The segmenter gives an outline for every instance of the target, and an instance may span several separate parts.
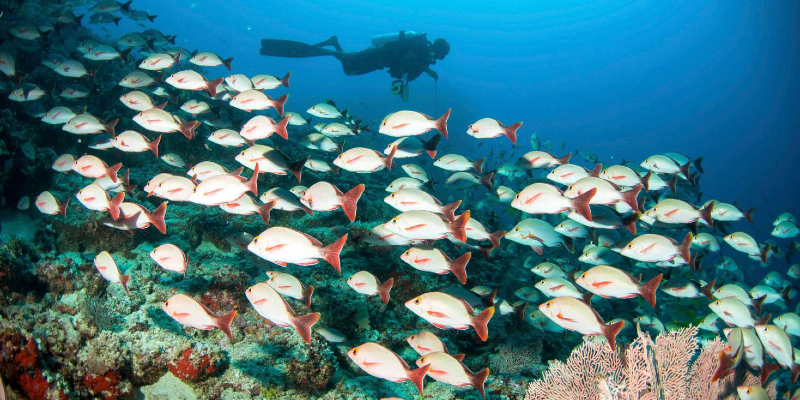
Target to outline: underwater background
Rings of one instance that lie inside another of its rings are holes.
[[[130,90],[116,85],[151,49],[133,50],[130,62],[103,62],[92,79],[57,76],[41,62],[53,51],[80,60],[78,46],[89,39],[116,46],[118,37],[151,28],[176,36],[174,46],[234,58],[231,73],[223,67],[200,68],[183,61],[163,76],[191,67],[211,79],[235,74],[282,76],[291,70],[291,86],[267,92],[272,99],[289,92],[286,110],[300,113],[329,99],[373,130],[342,140],[345,149],[360,146],[382,152],[395,138],[377,133],[383,117],[399,110],[414,110],[437,118],[450,109],[449,138],[440,140],[438,154],[456,153],[472,160],[487,157],[483,171],[493,171],[535,149],[560,157],[573,152],[572,162],[590,170],[596,165],[637,164],[651,155],[677,151],[703,163],[698,187],[681,182],[682,199],[699,206],[712,198],[754,211],[752,223],[740,219],[726,229],[745,232],[774,251],[765,265],[723,243],[726,232],[702,227],[719,239],[720,250],[707,252],[700,272],[657,270],[620,261],[632,275],[688,276],[699,287],[711,281],[756,286],[772,271],[784,277],[774,291],[786,295],[763,307],[776,316],[796,310],[796,279],[788,269],[797,262],[797,239],[772,237],[773,221],[784,213],[800,214],[798,181],[800,140],[800,4],[795,1],[572,1],[438,2],[414,1],[134,1],[130,7],[158,17],[152,22],[123,17],[118,23],[90,23],[94,2],[26,1],[4,5],[2,50],[14,54],[24,78],[4,77],[0,110],[3,208],[0,212],[0,373],[7,398],[286,399],[334,399],[421,398],[414,385],[370,377],[347,357],[350,349],[371,341],[390,348],[415,369],[418,356],[405,339],[423,329],[439,335],[451,354],[465,353],[464,363],[472,372],[488,368],[486,399],[524,399],[529,383],[542,378],[550,360],[564,360],[584,341],[579,333],[549,330],[500,307],[489,325],[489,340],[480,340],[472,331],[437,330],[402,304],[418,295],[451,287],[488,287],[471,305],[484,310],[481,298],[496,288],[497,298],[519,307],[517,292],[541,280],[529,270],[545,260],[581,272],[593,266],[576,259],[591,239],[577,238],[575,255],[555,246],[538,255],[527,246],[503,239],[488,259],[479,249],[438,242],[451,259],[473,249],[464,286],[451,275],[436,275],[412,269],[399,258],[409,246],[377,246],[363,240],[370,230],[400,213],[384,202],[385,187],[405,174],[399,166],[413,160],[423,166],[436,184],[431,191],[443,204],[464,200],[458,214],[468,210],[492,232],[511,229],[529,215],[512,209],[486,188],[449,189],[444,182],[452,172],[436,168],[426,154],[374,174],[303,172],[302,186],[326,180],[345,192],[359,184],[367,185],[352,223],[341,211],[306,213],[273,211],[268,226],[257,215],[231,215],[218,208],[171,201],[166,209],[166,236],[152,228],[127,232],[102,225],[108,213],[84,209],[74,195],[91,180],[51,170],[54,159],[63,153],[98,155],[110,165],[121,162],[137,189],[125,198],[153,211],[162,201],[140,190],[159,172],[186,176],[186,169],[210,159],[232,171],[242,166],[233,159],[241,149],[224,148],[206,140],[215,128],[203,123],[191,142],[177,132],[163,135],[160,154],[177,153],[186,161],[183,169],[168,165],[150,154],[88,149],[88,136],[75,136],[39,121],[46,111],[57,105],[87,110],[103,121],[120,118],[117,133],[130,129],[145,133],[118,98]],[[372,36],[409,29],[450,43],[450,54],[430,67],[439,74],[438,83],[424,75],[412,82],[407,103],[390,92],[391,79],[382,71],[347,77],[334,57],[296,59],[260,56],[261,38],[276,38],[317,44],[335,34],[346,52],[368,47]],[[315,289],[310,308],[292,299],[285,299],[298,314],[320,312],[320,326],[334,329],[333,339],[315,333],[309,345],[293,330],[269,326],[243,294],[272,270],[290,273]],[[243,231],[255,235],[275,225],[306,233],[327,245],[350,234],[341,254],[342,276],[326,264],[282,267],[260,258],[236,240]],[[162,303],[178,292],[189,295],[215,314],[238,311],[232,325],[233,342],[219,330],[200,330],[182,326],[162,311]],[[655,314],[670,331],[699,323],[710,312],[706,298],[674,299],[661,292]],[[80,26],[66,24],[32,45],[6,33],[20,21],[56,15],[66,9],[85,16]],[[503,137],[480,142],[464,133],[470,124],[486,116],[508,124],[523,120],[516,145]],[[314,153],[297,144],[322,119],[313,117],[307,126],[289,126],[290,143],[274,136],[266,141],[297,161],[307,154],[332,161],[336,154]],[[395,279],[389,304],[353,291],[345,279],[365,269],[382,281]],[[654,310],[641,300],[598,300],[597,310],[605,320],[630,319]],[[186,277],[158,267],[149,253],[164,243],[176,244],[189,258]],[[72,198],[66,216],[41,214],[33,204],[21,211],[16,204],[25,195],[33,201],[42,191],[51,191],[59,203]],[[479,391],[426,379],[425,399],[480,399]],[[104,280],[92,261],[102,250],[110,252],[121,273],[131,276],[128,288]],[[188,120],[200,119],[178,111],[185,100],[209,98],[156,82],[170,93],[167,110]],[[495,183],[520,191],[529,184],[544,181],[548,170],[535,170],[520,177],[495,176]],[[49,93],[37,102],[15,102],[6,97],[21,83],[35,83]],[[259,191],[279,186],[287,190],[298,184],[292,176],[265,175],[259,179]],[[84,99],[67,100],[54,95],[75,82],[91,88]],[[253,116],[216,101],[214,108],[228,108],[234,131]],[[774,379],[781,393],[791,389],[789,374],[781,370]],[[612,235],[622,246],[633,237],[622,227]],[[723,255],[738,265],[733,272],[717,266]],[[529,313],[547,298],[533,290]],[[678,243],[691,228],[681,227],[668,233]],[[563,216],[537,216],[556,226]],[[709,342],[723,331],[698,333]],[[630,344],[637,336],[633,328],[621,342]],[[648,196],[646,210],[658,201]],[[33,145],[33,158],[23,147]]]

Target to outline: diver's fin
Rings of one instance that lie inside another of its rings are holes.
[[[322,42],[318,43],[313,46],[317,47],[321,47],[330,46],[336,49],[337,51],[342,52],[343,50],[338,41],[338,39],[336,35],[335,35]]]
[[[261,44],[260,55],[269,56],[291,58],[303,58],[330,55],[336,54],[336,51],[321,47],[318,45],[311,45],[300,42],[287,40],[269,39],[262,39]],[[336,44],[338,45],[338,40]]]

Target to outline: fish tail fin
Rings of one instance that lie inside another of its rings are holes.
[[[390,152],[387,156],[383,158],[383,161],[385,165],[388,170],[391,170],[392,164],[397,151],[397,146],[393,146],[391,151]]]
[[[604,325],[602,329],[602,334],[607,340],[612,350],[615,351],[616,345],[616,337],[623,327],[625,321],[619,321],[612,324]]]
[[[497,231],[489,234],[489,240],[492,244],[493,249],[494,248],[499,248],[500,246],[499,240],[506,234],[506,232],[501,230],[502,231]]]
[[[116,220],[119,218],[120,204],[124,201],[125,195],[125,191],[119,193],[113,198],[109,202],[109,211],[113,219]]]
[[[127,295],[130,295],[128,287],[128,284],[130,280],[130,275],[120,275],[120,283],[122,284],[125,291]]]
[[[58,213],[59,213],[64,217],[66,217],[67,206],[69,205],[70,201],[69,197],[65,202],[59,205],[58,206]]]
[[[574,254],[575,250],[575,247],[574,242],[571,238],[567,237],[563,237],[563,244],[564,246],[570,254]]]
[[[590,221],[592,220],[592,215],[590,206],[590,202],[597,192],[597,188],[593,188],[588,191],[571,200],[572,208],[582,216],[586,219]]]
[[[307,214],[311,216],[313,216],[313,210],[310,208],[302,204],[300,204],[300,208]]]
[[[436,135],[427,141],[423,143],[423,147],[429,156],[433,159],[436,157],[437,152],[437,148],[441,138],[443,136],[441,133]]]
[[[473,162],[473,167],[476,171],[478,174],[482,174],[482,170],[484,162],[485,162],[486,158],[484,157],[485,158],[481,158]]]
[[[769,253],[772,248],[772,244],[766,244],[763,249],[762,248],[759,255],[762,263],[767,264]]]
[[[779,365],[774,363],[767,363],[765,362],[761,369],[760,380],[762,386],[764,386],[773,372],[779,369]]]
[[[634,212],[639,212],[638,202],[637,199],[638,195],[643,188],[643,184],[637,184],[631,189],[625,192],[621,192],[622,200],[632,208]]]
[[[646,192],[649,192],[649,183],[650,179],[652,176],[652,170],[648,170],[648,171],[645,176],[641,178],[641,182]]]
[[[247,190],[254,194],[254,195],[258,196],[258,189],[257,182],[259,175],[259,165],[257,162],[254,169],[254,171],[251,177],[246,183]]]
[[[710,300],[713,300],[713,294],[714,288],[716,281],[712,280],[700,288],[700,292],[704,295]]]
[[[786,286],[780,293],[781,297],[786,303],[790,303],[791,301],[790,293],[792,286]]]
[[[466,242],[466,226],[470,218],[471,212],[468,210],[463,213],[463,214],[456,218],[453,222],[449,224],[450,232],[456,239],[462,242]]]
[[[691,176],[689,172],[689,168],[691,165],[691,160],[689,161],[683,165],[679,166],[680,172],[682,174],[688,179],[691,180]]]
[[[514,314],[521,320],[524,320],[525,315],[525,311],[529,303],[526,301],[521,304],[517,306],[516,305],[513,309]]]
[[[147,14],[146,16],[148,20],[152,23],[157,17],[157,15],[151,15]],[[130,50],[129,48],[128,50]]]
[[[487,368],[485,368],[480,371],[474,374],[469,375],[470,382],[473,387],[478,390],[482,397],[486,399],[484,384],[486,380],[490,373],[490,370]]]
[[[341,200],[341,206],[344,212],[351,221],[354,222],[356,217],[357,205],[358,201],[365,190],[365,184],[359,184],[346,193],[342,195]]]
[[[381,300],[384,304],[388,304],[390,297],[390,291],[394,283],[394,278],[389,278],[378,286],[378,293]]]
[[[711,201],[708,205],[700,210],[700,216],[709,226],[713,227],[713,223],[712,214],[715,203],[714,201]]]
[[[603,166],[602,163],[598,163],[589,173],[589,176],[597,178],[599,178],[599,176],[602,171]]]
[[[112,182],[116,183],[118,180],[117,173],[122,166],[122,163],[118,163],[106,169],[106,173],[112,181]]]
[[[284,106],[286,102],[288,99],[288,93],[273,100],[273,106],[281,117],[285,116],[284,115]]]
[[[744,216],[748,221],[752,223],[753,221],[753,214],[755,210],[755,208],[752,208],[743,213]]]
[[[168,103],[168,101],[164,101],[164,102],[158,105],[156,105],[153,107],[160,109],[164,109]]]
[[[280,121],[275,125],[275,133],[282,137],[283,139],[288,140],[288,135],[287,128],[290,118],[291,117],[287,116]]]
[[[485,296],[481,298],[481,302],[487,307],[490,307],[495,306],[496,297],[498,293],[498,289],[495,289]]]
[[[154,154],[157,159],[158,157],[158,148],[163,135],[164,134],[160,135],[154,140],[148,143],[148,149]]]
[[[688,263],[690,263],[691,259],[690,249],[694,236],[690,231],[684,238],[679,247],[679,253],[684,260]]]
[[[131,11],[130,7],[133,1],[134,0],[130,0],[121,4],[120,3],[120,8],[126,13]]]
[[[276,200],[272,200],[259,206],[258,209],[258,213],[264,222],[264,223],[268,225],[270,220],[270,216],[271,210],[276,206]]]
[[[471,258],[471,252],[467,252],[462,255],[451,262],[449,268],[450,272],[463,284],[466,284],[467,278],[466,270],[466,266]]]
[[[693,163],[695,167],[700,173],[704,173],[704,170],[701,165],[703,158],[702,156],[694,160]]]
[[[524,124],[521,121],[514,124],[505,127],[504,132],[505,136],[507,136],[510,141],[515,145],[517,141],[517,130]]]
[[[105,124],[104,125],[104,129],[112,138],[115,137],[115,127],[118,123],[120,118],[116,118],[111,121]]]
[[[195,130],[200,124],[200,121],[189,121],[179,125],[179,130],[187,139],[191,140],[194,138]]]
[[[677,194],[677,182],[678,178],[677,175],[673,175],[673,177],[667,181],[666,180],[666,184],[668,187],[673,193],[673,194]]]
[[[641,285],[639,289],[641,296],[654,308],[656,308],[656,297],[657,289],[661,282],[663,278],[663,274],[660,274],[655,277],[649,281]]]
[[[442,206],[441,212],[445,219],[451,222],[455,220],[455,216],[454,214],[456,210],[462,202],[461,200],[456,200],[455,202]]]
[[[568,164],[573,154],[571,153],[569,153],[564,156],[559,158],[558,159],[558,164],[561,165]]]
[[[636,223],[641,215],[641,213],[635,213],[625,217],[621,220],[623,224],[626,228],[631,234],[635,235],[637,231],[636,224]]]
[[[289,82],[291,75],[291,71],[288,71],[283,78],[281,78],[280,82],[284,87],[289,88],[290,86],[290,82]]]
[[[725,351],[719,351],[718,366],[711,378],[711,382],[715,382],[722,378],[726,375],[735,367],[732,358],[726,354],[725,355]],[[762,367],[762,375],[764,372],[764,367]]]
[[[223,82],[223,78],[221,77],[214,80],[206,82],[206,84],[205,88],[208,92],[211,97],[216,97],[218,86]]]
[[[225,66],[228,71],[231,71],[231,66],[232,62],[234,59],[234,57],[230,57],[230,58],[222,60],[223,65]]]
[[[491,191],[493,190],[493,182],[496,172],[491,172],[481,177],[480,182],[483,186],[487,187],[488,190]]]
[[[752,303],[753,307],[759,316],[762,312],[762,307],[765,300],[767,296],[765,295],[753,300]]]
[[[339,239],[335,242],[323,248],[323,258],[341,275],[340,253],[347,240],[349,234],[345,234]]]
[[[316,312],[301,316],[294,316],[292,323],[294,327],[297,332],[306,343],[311,343],[311,329],[313,325],[317,323],[320,318],[320,314]]]
[[[306,307],[310,309],[311,303],[311,299],[315,289],[315,288],[316,287],[308,285],[303,292],[303,300]]]
[[[231,326],[233,320],[237,313],[236,311],[231,311],[230,313],[220,316],[216,318],[216,326],[226,334],[229,338],[231,342],[234,340],[231,330],[230,326]]]
[[[429,370],[432,368],[432,364],[427,364],[422,367],[413,370],[409,370],[407,374],[407,378],[413,383],[418,390],[421,396],[423,396],[424,379]]]
[[[800,364],[794,363],[793,362],[791,369],[791,383],[794,385],[800,372]]]
[[[491,306],[482,312],[472,317],[471,323],[480,339],[485,342],[488,338],[488,323],[491,319],[495,312],[495,307]]]
[[[129,176],[130,172],[130,168],[127,168],[126,171],[121,180],[122,180],[123,185],[128,186],[130,185],[130,181]]]
[[[489,261],[490,257],[491,251],[495,248],[490,245],[479,245],[479,249],[482,253],[483,254],[485,259]]]
[[[301,181],[302,175],[302,171],[307,161],[309,160],[310,156],[306,156],[306,157],[300,160],[293,162],[287,163],[287,167],[294,176],[299,184]]]
[[[165,214],[167,209],[168,202],[166,201],[161,203],[161,205],[149,215],[149,220],[154,227],[159,230],[162,234],[166,234]]]
[[[447,122],[452,110],[452,108],[450,108],[439,118],[435,121],[436,129],[443,134],[445,138],[449,138],[448,133],[447,126]]]
[[[755,325],[763,325],[769,323],[770,319],[772,318],[772,314],[771,313],[769,314],[764,315],[757,319]]]

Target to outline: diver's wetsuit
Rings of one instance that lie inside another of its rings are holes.
[[[408,38],[401,30],[399,40],[387,42],[379,46],[372,46],[356,52],[344,52],[339,45],[335,36],[323,42],[313,45],[294,41],[270,39],[262,39],[262,47],[260,53],[263,55],[296,58],[301,58],[330,55],[336,57],[342,64],[345,75],[362,75],[370,72],[387,69],[390,76],[399,80],[412,81],[425,72],[436,80],[439,76],[428,67],[436,62],[431,46],[425,34],[419,34]],[[332,45],[336,50],[324,48]]]

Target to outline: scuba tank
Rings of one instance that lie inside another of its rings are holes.
[[[383,45],[387,43],[402,40],[407,40],[413,38],[419,34],[413,31],[407,31],[401,30],[401,31],[394,33],[373,36],[371,40],[373,46],[378,47]]]

